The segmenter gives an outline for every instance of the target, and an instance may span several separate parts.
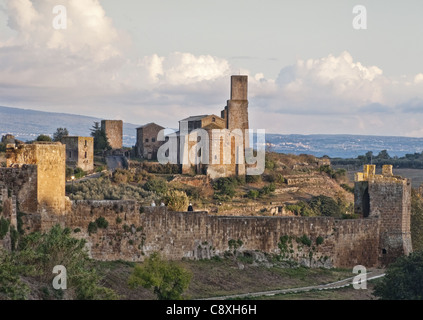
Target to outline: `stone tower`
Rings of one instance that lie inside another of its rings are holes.
[[[36,166],[36,175],[29,178],[32,182],[26,189],[21,192],[18,198],[24,208],[32,213],[35,211],[39,213],[47,212],[58,215],[62,215],[66,213],[65,187],[66,151],[66,146],[60,143],[39,142],[28,145],[8,145],[6,156],[7,164],[7,168],[25,168],[25,174],[27,174],[28,166]],[[27,199],[31,202],[26,207]],[[15,189],[19,189],[17,185]]]
[[[226,121],[227,125],[226,126],[228,130],[240,129],[244,132],[249,128],[248,117],[248,76],[240,75],[231,76],[231,89],[230,100],[227,101],[227,105],[222,113],[222,115]]]
[[[376,175],[376,165],[364,165],[364,171],[356,174],[355,178],[354,201],[354,207],[355,213],[363,216],[363,218],[379,218],[379,260],[382,265],[386,265],[392,262],[398,257],[404,255],[408,255],[412,250],[410,225],[411,211],[411,180],[392,175],[392,165],[386,165],[383,166],[381,175]]]
[[[123,145],[123,121],[121,120],[102,120],[101,123],[101,129],[105,131],[107,138],[112,149],[121,149]]]

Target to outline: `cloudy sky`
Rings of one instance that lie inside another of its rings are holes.
[[[190,115],[219,113],[229,97],[230,74],[249,74],[250,127],[274,133],[317,134],[321,133],[423,136],[423,2],[419,0],[393,1],[369,0],[352,1],[348,0],[301,0],[293,1],[271,0],[153,0],[0,0],[0,105],[13,107],[88,115],[140,124],[154,121],[168,127],[177,127],[177,121]],[[367,9],[367,29],[353,29],[353,8],[359,4]],[[52,11],[57,5],[65,5],[67,16],[66,29],[53,29],[53,21],[58,14]]]

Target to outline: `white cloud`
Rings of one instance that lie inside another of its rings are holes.
[[[43,107],[52,111],[63,111],[114,118],[118,115],[127,121],[141,124],[152,120],[174,128],[178,119],[192,114],[211,113],[219,114],[229,96],[230,74],[249,74],[250,119],[251,126],[268,128],[272,131],[304,133],[345,132],[377,133],[383,130],[396,130],[407,136],[419,133],[419,121],[423,114],[420,107],[423,100],[423,73],[412,76],[393,79],[383,74],[382,70],[376,66],[368,66],[355,60],[348,52],[307,60],[300,59],[293,64],[282,69],[277,79],[267,79],[263,73],[250,74],[248,69],[234,69],[226,59],[206,54],[196,55],[186,52],[175,52],[164,55],[153,54],[135,59],[129,36],[115,27],[98,0],[8,0],[5,9],[8,19],[8,26],[15,32],[0,36],[0,104],[18,107]],[[54,30],[52,26],[52,7],[62,4],[67,8],[68,21],[66,30]],[[394,126],[397,119],[404,120],[404,125]],[[303,118],[304,129],[297,125]],[[413,122],[406,119],[414,114]]]

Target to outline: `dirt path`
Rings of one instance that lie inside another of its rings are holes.
[[[267,291],[249,293],[224,296],[208,298],[202,300],[223,300],[239,298],[245,298],[267,296],[272,296],[282,294],[294,293],[305,292],[313,290],[330,290],[337,289],[349,286],[356,283],[353,281],[355,277],[351,277],[342,280],[322,285],[294,288],[277,290]],[[384,270],[379,270],[369,271],[371,272],[366,273],[367,281],[379,278],[385,276]]]

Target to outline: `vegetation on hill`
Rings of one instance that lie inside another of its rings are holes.
[[[52,138],[51,137],[47,135],[42,134],[38,136],[36,140],[38,142],[52,142]]]
[[[57,128],[56,132],[53,135],[53,141],[57,142],[61,142],[62,138],[63,138],[70,135],[67,129],[65,128]]]
[[[356,158],[334,158],[330,160],[333,165],[351,165],[356,167],[361,166],[365,164],[374,164],[378,166],[387,165],[392,165],[396,168],[408,168],[423,169],[423,153],[406,154],[405,156],[401,157],[392,157],[388,154],[387,150],[382,150],[375,156],[372,151],[368,151],[365,155],[361,155]]]
[[[91,135],[94,139],[94,151],[97,152],[101,152],[105,150],[110,150],[111,148],[106,135],[106,132],[100,127],[99,122],[95,122],[91,130]]]
[[[423,198],[421,194],[416,190],[412,188],[411,207],[411,228],[412,246],[414,250],[423,250]]]
[[[184,291],[188,288],[192,276],[191,273],[174,262],[162,260],[158,253],[153,253],[150,257],[145,260],[142,264],[135,267],[128,281],[131,288],[135,288],[139,286],[142,286],[147,289],[153,288],[153,291],[159,300],[182,300]]]
[[[104,287],[100,284],[102,279],[94,267],[95,263],[88,256],[85,246],[85,240],[80,240],[70,237],[71,232],[69,228],[64,229],[57,225],[45,233],[37,232],[21,237],[14,251],[10,252],[4,250],[0,251],[0,296],[5,299],[21,300],[26,299],[75,299],[84,300],[119,299],[118,295],[111,289]],[[55,290],[52,285],[54,277],[53,268],[60,265],[66,267],[67,279],[67,290]],[[31,287],[28,283],[27,279],[31,279]]]
[[[407,256],[403,256],[399,258],[387,268],[385,277],[383,278],[381,282],[376,285],[374,292],[375,295],[384,300],[423,300],[423,251],[416,251]]]

